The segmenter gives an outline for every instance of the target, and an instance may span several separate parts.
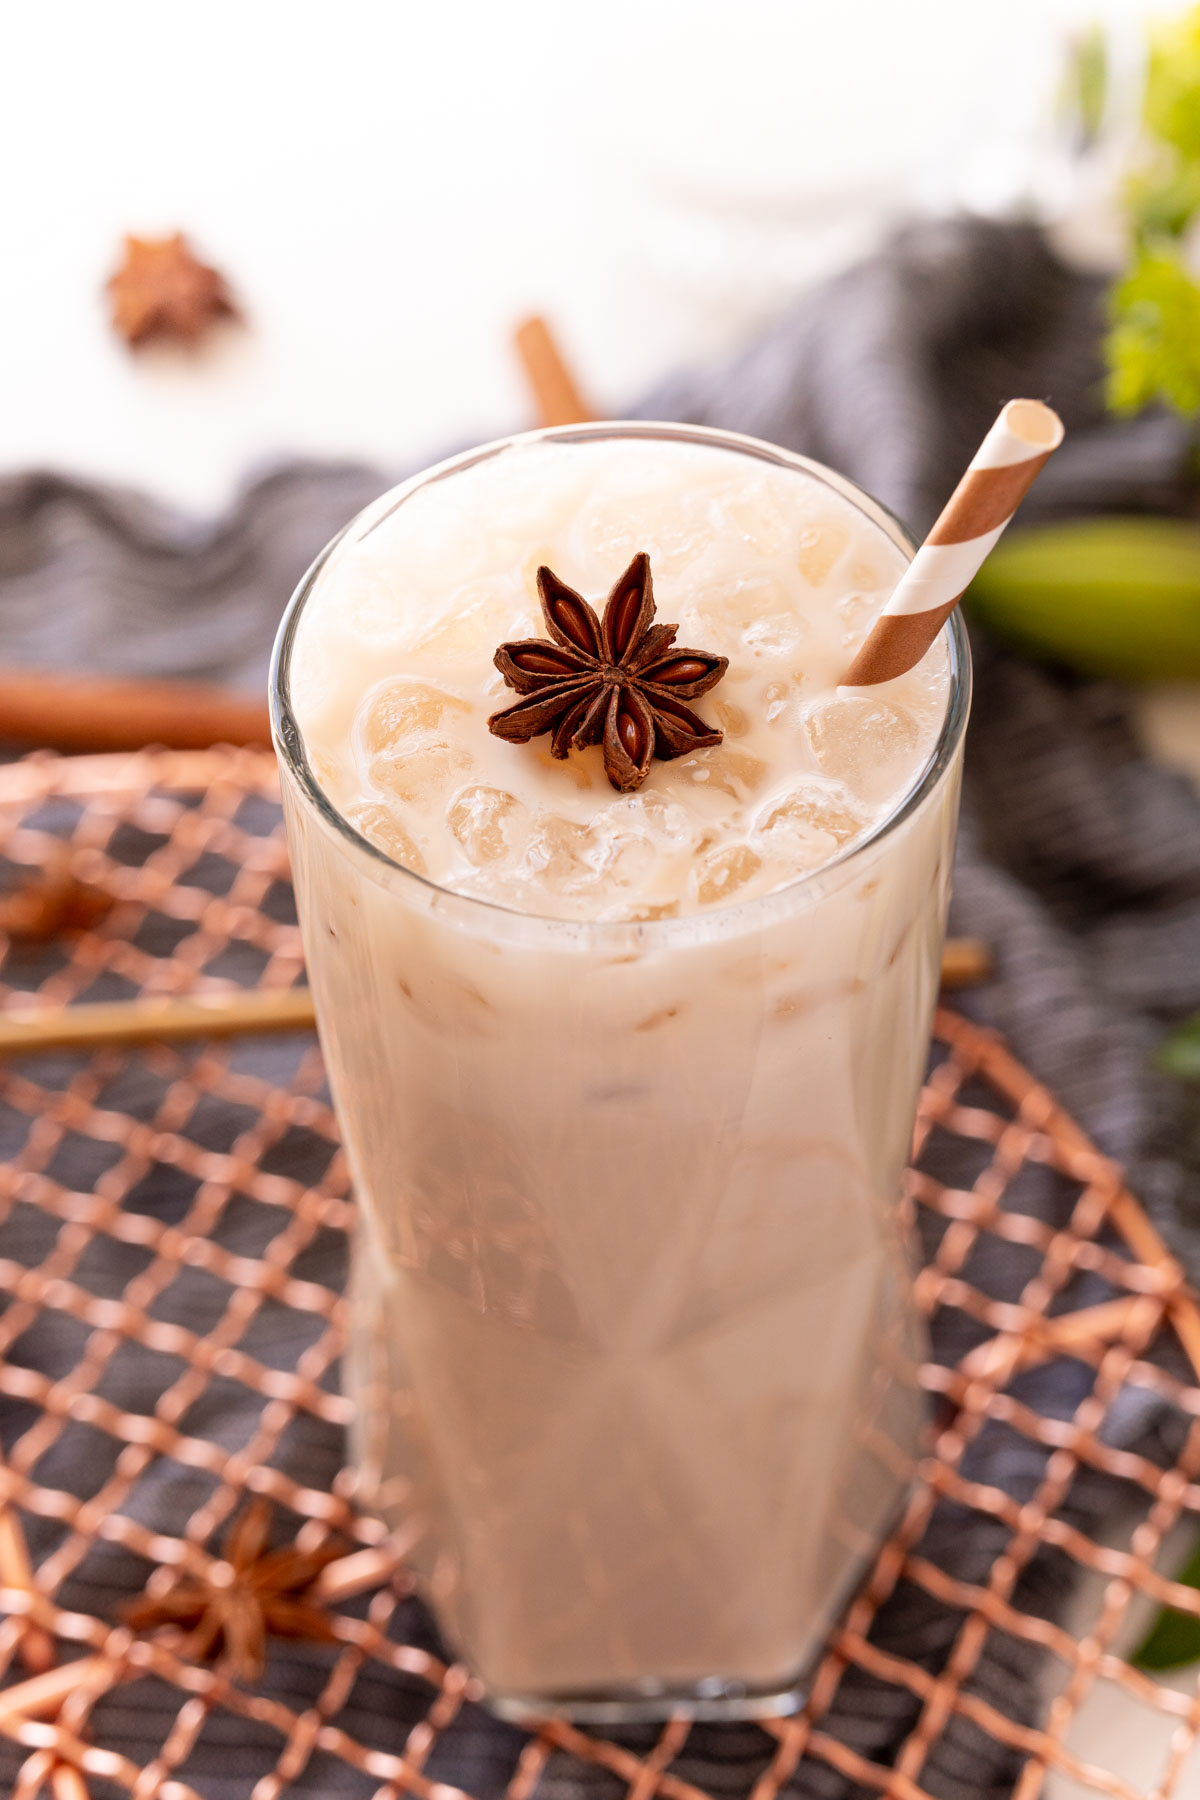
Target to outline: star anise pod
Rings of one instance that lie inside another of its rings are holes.
[[[344,1553],[344,1546],[328,1542],[314,1551],[302,1552],[293,1547],[267,1551],[272,1509],[267,1500],[256,1496],[229,1525],[222,1546],[222,1555],[203,1578],[181,1572],[163,1595],[132,1602],[125,1610],[126,1623],[139,1632],[170,1625],[186,1632],[181,1651],[195,1660],[214,1660],[238,1678],[251,1683],[262,1674],[267,1635],[322,1642],[337,1641],[329,1617],[306,1593],[323,1569]]]
[[[64,868],[49,869],[22,888],[0,895],[0,931],[18,943],[31,944],[47,942],[62,933],[91,931],[113,909],[113,897],[75,878]]]
[[[606,774],[613,788],[626,793],[640,787],[656,754],[663,761],[722,742],[723,735],[682,703],[708,692],[724,674],[729,659],[673,645],[678,626],[652,623],[655,613],[649,557],[643,552],[636,555],[610,591],[601,619],[590,604],[543,565],[536,581],[543,614],[553,642],[533,638],[501,644],[493,659],[508,685],[526,697],[488,719],[490,731],[509,742],[524,743],[549,731],[551,755],[565,760],[570,749],[602,743]]]
[[[125,261],[107,284],[112,304],[112,322],[115,330],[133,346],[153,336],[194,342],[215,318],[236,316],[236,309],[225,281],[218,271],[198,261],[182,233],[163,239],[125,238]]]

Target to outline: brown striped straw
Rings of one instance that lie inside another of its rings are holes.
[[[918,550],[842,680],[842,687],[869,687],[893,679],[914,667],[928,650],[1045,463],[1063,439],[1063,425],[1052,409],[1037,400],[1013,399],[1005,405],[923,544]]]

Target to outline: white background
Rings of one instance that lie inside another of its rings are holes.
[[[513,321],[529,308],[550,314],[601,409],[613,411],[665,369],[737,338],[811,276],[852,254],[916,202],[962,195],[986,203],[1010,190],[1047,103],[1064,29],[1099,12],[1124,20],[1145,9],[1142,0],[904,0],[423,0],[204,0],[43,0],[3,12],[0,165],[4,168],[0,257],[0,470],[40,463],[128,480],[205,511],[222,504],[251,463],[295,451],[359,456],[396,468],[454,441],[495,435],[527,417],[507,342]],[[198,353],[157,346],[132,354],[110,334],[102,289],[126,230],[155,235],[181,228],[231,280],[248,323],[220,329]]]

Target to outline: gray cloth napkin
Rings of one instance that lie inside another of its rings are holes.
[[[1117,1157],[1166,1236],[1200,1276],[1200,1119],[1193,1095],[1152,1069],[1149,1058],[1167,1023],[1200,1006],[1200,803],[1187,784],[1138,755],[1122,689],[1035,668],[976,636],[977,694],[970,734],[953,926],[995,947],[997,979],[961,1002],[976,1018],[997,1027],[1107,1153]],[[887,504],[918,534],[930,522],[1004,399],[1018,393],[1049,397],[1064,416],[1070,436],[1032,493],[1023,516],[1045,518],[1098,510],[1197,511],[1184,428],[1158,415],[1119,426],[1104,418],[1098,393],[1100,296],[1094,284],[1062,268],[1035,229],[960,221],[914,227],[877,256],[813,293],[745,352],[719,366],[678,376],[638,405],[634,415],[728,426],[801,450],[843,471]],[[176,673],[260,684],[281,605],[322,543],[387,482],[380,472],[348,465],[290,464],[250,485],[226,519],[200,527],[135,496],[40,473],[0,481],[0,626],[5,660],[136,673]],[[1008,1794],[1018,1770],[1013,1757],[963,1718],[952,1719],[920,1776],[928,1792],[955,1800]],[[882,1764],[915,1724],[920,1704],[904,1691],[851,1671],[824,1728]],[[756,1726],[703,1726],[689,1740],[687,1779],[718,1794],[745,1795],[770,1758],[772,1743]],[[876,1641],[936,1671],[950,1654],[962,1616],[903,1583],[875,1626]],[[983,1581],[1008,1534],[984,1515],[945,1505],[936,1513],[920,1552],[966,1581]],[[1018,1721],[1036,1719],[1038,1670],[1027,1646],[992,1630],[967,1688]],[[497,1792],[518,1754],[519,1735],[472,1710],[440,1777],[481,1793]],[[976,1440],[965,1470],[1023,1499],[1038,1487],[1048,1453],[998,1426]],[[1179,1442],[1180,1420],[1130,1391],[1110,1408],[1103,1435],[1163,1461]],[[1020,1377],[1019,1392],[1041,1412],[1068,1419],[1088,1389],[1082,1365],[1061,1362]],[[1024,1575],[1015,1598],[1025,1609],[1054,1616],[1070,1584],[1066,1560],[1043,1554]],[[995,1240],[981,1247],[989,1291],[1015,1299],[1029,1273],[1018,1251]],[[1075,1523],[1095,1531],[1117,1500],[1104,1478],[1078,1476],[1065,1509]],[[605,1789],[610,1779],[555,1758],[541,1780],[543,1800]],[[120,1718],[127,1756],[147,1760],[161,1741],[161,1718],[131,1707]],[[804,1758],[787,1785],[796,1794],[831,1797],[855,1791],[826,1764]],[[1022,1203],[1054,1224],[1064,1219],[1061,1184],[1031,1178]],[[935,1355],[952,1360],[972,1341],[965,1317],[943,1313],[935,1330]],[[215,1800],[240,1800],[234,1747],[200,1785]],[[946,1149],[936,1172],[949,1183],[971,1184],[961,1150]],[[324,1800],[352,1791],[331,1768],[303,1790]],[[381,1682],[377,1705],[398,1703]]]

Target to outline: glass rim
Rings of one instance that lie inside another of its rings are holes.
[[[292,655],[305,604],[334,553],[359,523],[366,521],[361,537],[368,536],[416,491],[513,449],[542,442],[577,443],[617,438],[694,443],[735,452],[813,477],[863,512],[911,560],[917,545],[896,515],[852,481],[816,460],[750,436],[717,428],[658,421],[616,420],[543,428],[510,435],[459,453],[418,472],[384,492],[353,516],[318,554],[297,585],[282,616],[273,647],[269,676],[269,705],[273,743],[281,765],[322,820],[371,863],[467,910],[512,921],[527,921],[531,927],[556,928],[564,934],[692,934],[707,921],[725,920],[814,892],[831,873],[840,873],[897,829],[920,808],[951,766],[965,731],[971,695],[971,657],[960,606],[954,609],[942,630],[949,653],[949,686],[945,717],[926,762],[894,809],[837,855],[780,887],[729,906],[649,920],[595,920],[536,913],[452,888],[395,860],[355,827],[324,793],[313,771],[291,703],[290,682]]]

